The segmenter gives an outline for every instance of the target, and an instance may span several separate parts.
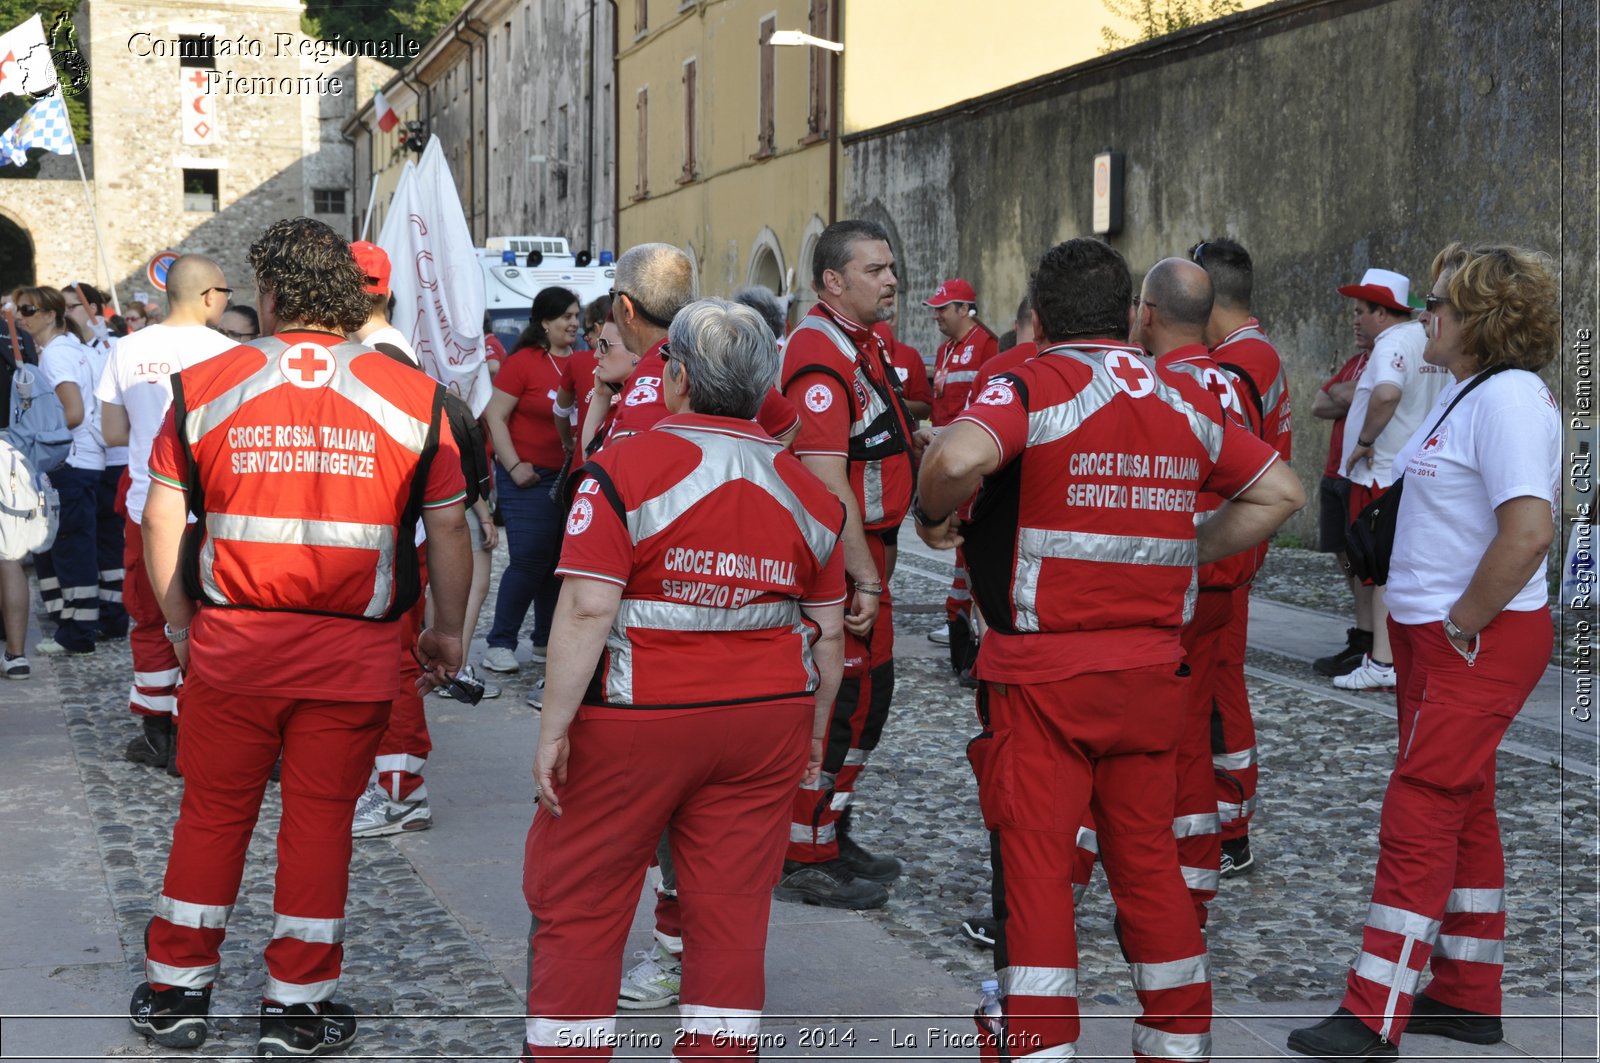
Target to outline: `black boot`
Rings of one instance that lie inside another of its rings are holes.
[[[142,734],[131,741],[125,752],[125,760],[163,769],[167,765],[174,741],[174,734],[171,715],[142,716],[143,726]]]
[[[1438,1036],[1472,1044],[1487,1045],[1500,1043],[1504,1038],[1503,1024],[1499,1016],[1479,1013],[1447,1005],[1423,994],[1414,997],[1412,1012],[1405,1031],[1412,1034]]]
[[[170,776],[176,778],[182,776],[178,763],[179,740],[180,730],[175,721],[171,729],[169,751],[165,766],[166,773]]]
[[[1346,1063],[1365,1061],[1397,1059],[1399,1049],[1370,1028],[1347,1009],[1341,1007],[1332,1016],[1311,1027],[1292,1030],[1286,1042],[1290,1050],[1315,1058]]]
[[[1319,674],[1330,677],[1346,675],[1360,665],[1364,655],[1371,652],[1373,640],[1373,632],[1352,627],[1347,629],[1347,644],[1343,649],[1335,653],[1315,660],[1312,664],[1313,669]]]
[[[972,664],[976,657],[977,643],[969,621],[964,615],[958,615],[949,622],[949,649],[952,671],[958,676]]]
[[[878,883],[892,882],[899,877],[902,871],[901,861],[892,857],[874,855],[863,848],[850,837],[850,830],[852,810],[846,807],[837,823],[836,833],[841,861],[847,866],[855,877]]]

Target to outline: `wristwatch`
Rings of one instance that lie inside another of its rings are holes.
[[[164,624],[164,633],[169,642],[175,644],[187,641],[189,638],[189,627],[186,626],[180,629],[173,629],[170,624]]]
[[[1452,618],[1447,614],[1443,621],[1444,630],[1449,637],[1457,641],[1464,642],[1470,642],[1474,636],[1467,634],[1455,624]]]
[[[949,517],[948,513],[944,518],[932,518],[922,507],[919,499],[913,499],[912,513],[915,520],[919,525],[926,527],[936,527],[943,524]]]

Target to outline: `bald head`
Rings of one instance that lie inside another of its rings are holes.
[[[1157,357],[1180,347],[1202,343],[1205,329],[1210,318],[1213,300],[1212,284],[1206,270],[1190,261],[1178,258],[1168,258],[1159,262],[1148,271],[1144,279],[1134,323],[1134,339]]]
[[[197,325],[216,326],[228,304],[230,293],[219,290],[228,286],[222,268],[213,260],[205,256],[192,254],[179,257],[169,269],[166,280],[168,301],[170,310],[165,322],[170,325]]]

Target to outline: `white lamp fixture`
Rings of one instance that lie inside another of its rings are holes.
[[[844,49],[843,44],[819,38],[798,30],[775,30],[769,36],[768,43],[775,46],[813,46],[840,54]]]

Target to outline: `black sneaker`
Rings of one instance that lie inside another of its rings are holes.
[[[125,752],[125,759],[131,762],[165,769],[171,754],[175,736],[170,715],[164,715],[142,717],[143,727],[141,734],[130,742]]]
[[[840,859],[854,877],[878,883],[892,882],[900,876],[903,869],[900,861],[894,857],[874,855],[855,842],[851,835],[851,810],[847,808],[842,814],[836,829]]]
[[[996,923],[992,916],[988,914],[969,915],[960,925],[961,929],[969,938],[983,947],[992,948],[996,942]]]
[[[174,987],[157,992],[146,981],[136,988],[130,1003],[130,1021],[134,1029],[164,1047],[190,1049],[201,1047],[208,1035],[208,1023],[210,987],[199,988]]]
[[[1248,837],[1234,839],[1226,839],[1221,842],[1221,850],[1220,877],[1227,878],[1249,873],[1253,869],[1254,861]]]
[[[786,860],[783,867],[783,876],[772,894],[778,900],[851,910],[864,910],[882,907],[887,902],[888,893],[883,885],[856,877],[842,861],[837,859],[820,863],[803,863]]]
[[[165,766],[166,773],[170,776],[176,778],[181,778],[182,774],[178,763],[180,728],[174,724],[171,730],[170,744],[168,756]]]
[[[1367,1026],[1347,1009],[1341,1007],[1333,1015],[1314,1026],[1290,1031],[1286,1046],[1293,1051],[1316,1058],[1343,1061],[1365,1061],[1398,1059],[1398,1049]]]
[[[1504,1038],[1503,1024],[1499,1016],[1475,1012],[1447,1005],[1424,994],[1418,994],[1413,1001],[1413,1010],[1405,1030],[1407,1034],[1439,1036],[1462,1042],[1480,1045],[1499,1044]]]
[[[256,1049],[257,1057],[286,1056],[314,1056],[344,1048],[355,1040],[356,1026],[353,1008],[328,1001],[317,1003],[286,1005],[264,999],[261,1006],[260,1037]]]
[[[1330,677],[1346,675],[1359,666],[1364,655],[1371,652],[1373,633],[1352,627],[1347,629],[1347,644],[1343,649],[1327,656],[1316,659],[1312,664],[1313,669],[1319,674]]]

